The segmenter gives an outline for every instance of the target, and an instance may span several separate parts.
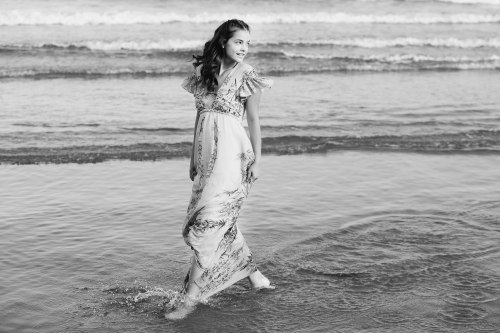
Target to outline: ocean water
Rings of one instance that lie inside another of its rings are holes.
[[[500,332],[500,134],[500,0],[331,1],[323,0],[231,1],[113,1],[1,1],[0,6],[0,226],[0,332],[234,332]],[[191,186],[187,174],[195,114],[193,99],[179,85],[192,69],[190,61],[221,22],[232,17],[245,19],[252,28],[252,44],[246,61],[275,82],[263,95],[260,112],[263,138],[263,171],[242,211],[239,224],[261,267],[278,288],[271,292],[252,292],[243,281],[200,306],[188,320],[175,323],[166,322],[161,315],[173,300],[189,265],[190,253],[180,234]]]
[[[192,69],[190,57],[198,52],[224,18],[239,17],[248,21],[252,29],[252,45],[246,61],[276,81],[275,87],[264,95],[262,118],[265,151],[272,153],[298,153],[346,149],[448,152],[497,152],[499,147],[500,63],[500,3],[496,1],[338,1],[210,2],[146,1],[80,1],[70,3],[55,1],[5,2],[0,3],[0,162],[22,164],[53,162],[98,162],[110,159],[148,160],[189,155],[193,118],[192,98],[179,87],[180,82]]]

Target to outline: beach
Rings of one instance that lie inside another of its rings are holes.
[[[132,0],[100,1],[25,0],[0,3],[0,252],[0,332],[452,332],[500,332],[500,146],[500,2],[495,0],[347,1],[310,0],[246,1],[186,1]],[[220,23],[232,17],[244,19],[251,27],[251,47],[245,60],[262,76],[274,80],[274,86],[262,94],[259,114],[262,131],[262,172],[245,202],[237,222],[260,268],[277,289],[251,291],[246,279],[209,299],[184,320],[170,323],[164,316],[176,299],[190,263],[191,251],[180,234],[192,191],[188,171],[196,112],[193,97],[179,86],[193,70],[191,60]]]

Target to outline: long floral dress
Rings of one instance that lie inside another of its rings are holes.
[[[194,149],[194,161],[197,172],[193,185],[191,198],[187,211],[187,215],[183,228],[183,236],[185,241],[194,251],[193,259],[203,272],[200,278],[194,281],[200,289],[200,298],[205,299],[253,273],[257,269],[249,249],[236,224],[240,209],[250,190],[251,183],[246,180],[247,170],[253,162],[255,157],[250,140],[243,126],[243,120],[246,99],[258,90],[271,87],[272,80],[260,77],[250,65],[243,63],[237,63],[220,86],[216,93],[208,92],[201,82],[200,73],[201,65],[183,82],[182,87],[194,95],[196,108],[199,115],[198,125],[195,132]],[[183,285],[186,290],[189,279],[189,272]]]

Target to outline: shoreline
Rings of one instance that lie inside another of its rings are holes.
[[[190,158],[188,153],[180,153],[172,156],[171,152],[152,151],[134,151],[130,152],[90,152],[71,154],[73,153],[49,155],[41,155],[31,154],[20,156],[10,156],[0,155],[0,166],[17,165],[17,166],[28,165],[49,165],[72,164],[95,164],[113,161],[152,162],[158,162],[168,160],[177,160]],[[355,152],[378,153],[412,154],[427,155],[456,155],[461,156],[465,155],[492,156],[496,156],[500,155],[500,151],[492,150],[486,150],[464,151],[459,150],[441,151],[414,151],[391,149],[340,149],[319,149],[315,151],[286,151],[278,153],[276,152],[262,152],[262,155],[273,156],[312,155],[324,155],[336,152]]]
[[[322,154],[337,151],[353,151],[434,154],[500,155],[500,135],[495,131],[478,131],[473,138],[472,133],[404,136],[338,137],[293,136],[267,137],[262,138],[262,154],[269,155],[283,155]],[[113,160],[150,161],[185,158],[189,157],[192,144],[188,142],[179,142],[177,143],[140,143],[128,145],[101,145],[61,147],[0,149],[0,165],[64,164],[72,163],[81,164],[93,164]]]

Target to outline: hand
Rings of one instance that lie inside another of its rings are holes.
[[[249,182],[253,182],[258,179],[259,175],[259,168],[258,164],[254,162],[248,169],[247,172],[247,177],[246,181]]]
[[[190,165],[189,172],[189,176],[192,182],[193,180],[194,182],[194,179],[197,174],[196,167],[193,162],[193,160],[191,160]]]

